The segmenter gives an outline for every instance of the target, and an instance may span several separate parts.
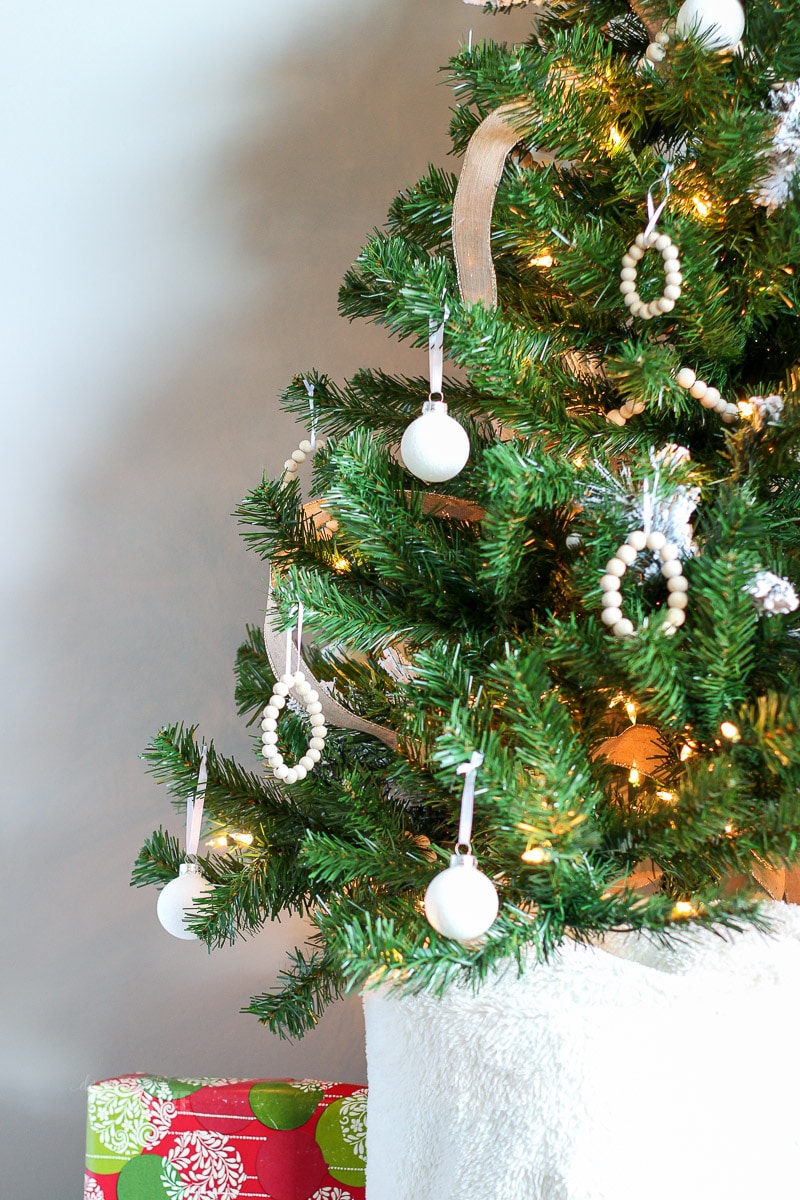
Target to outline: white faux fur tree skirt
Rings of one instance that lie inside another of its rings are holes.
[[[787,1200],[800,1194],[800,1106],[796,1099],[800,1077],[800,907],[771,904],[775,936],[752,932],[724,938],[701,931],[679,950],[669,952],[638,936],[608,938],[603,948],[566,947],[550,965],[531,967],[521,978],[511,968],[477,993],[453,988],[443,1000],[368,992],[364,997],[369,1078],[367,1150],[367,1200]]]

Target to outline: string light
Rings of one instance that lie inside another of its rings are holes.
[[[351,564],[348,559],[344,558],[343,556],[339,556],[334,561],[332,565],[334,570],[339,573],[345,573],[351,569]]]
[[[675,804],[677,801],[677,796],[674,792],[667,790],[657,790],[655,794],[657,799],[666,804]]]
[[[684,919],[698,915],[697,910],[691,902],[686,900],[682,900],[675,903],[672,910],[672,914],[673,918],[680,918]]]
[[[639,771],[634,765],[630,771],[628,778],[629,783],[634,786],[638,786],[641,782],[641,776]]]
[[[700,195],[695,195],[693,198],[693,203],[698,213],[701,217],[707,217],[711,210],[710,203]]]
[[[681,762],[686,762],[694,753],[695,747],[693,743],[687,741],[681,748],[679,756]]]
[[[623,144],[624,140],[623,134],[620,131],[616,125],[612,125],[609,130],[609,141],[613,149],[619,148]]]
[[[234,833],[218,835],[206,841],[206,846],[212,849],[223,850],[231,848],[231,842],[235,844],[234,848],[248,847],[253,844],[254,838],[253,834],[246,832],[234,832]]]
[[[741,737],[737,726],[731,722],[725,721],[720,726],[720,731],[723,736],[724,737],[734,742],[739,741]]]
[[[549,856],[545,850],[540,846],[535,846],[526,850],[521,856],[521,860],[526,863],[533,865],[539,865],[549,860]]]
[[[552,267],[554,260],[551,254],[545,253],[529,259],[528,265],[533,267],[546,268]]]
[[[740,414],[743,418],[749,420],[755,415],[755,406],[748,400],[741,400],[737,402],[737,407]]]

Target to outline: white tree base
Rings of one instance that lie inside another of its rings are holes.
[[[666,950],[642,936],[622,935],[607,939],[603,948],[568,946],[549,965],[530,967],[521,977],[511,967],[477,992],[454,987],[443,1000],[370,991],[364,996],[369,1082],[367,1137],[367,1200],[783,1200],[800,1189],[800,1117],[795,1099],[800,1072],[800,907],[768,904],[776,933],[721,936],[698,931],[679,950]]]

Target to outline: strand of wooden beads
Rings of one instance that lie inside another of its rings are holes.
[[[606,421],[617,426],[621,427],[625,425],[628,419],[643,412],[646,406],[644,401],[636,401],[628,400],[618,409],[613,409],[606,413]]]
[[[705,408],[717,412],[726,424],[731,424],[738,420],[740,415],[737,405],[731,403],[725,400],[717,389],[700,380],[691,368],[683,367],[678,372],[676,378],[678,385],[689,392]]]
[[[620,291],[632,315],[646,320],[671,312],[681,293],[682,277],[678,250],[669,236],[654,228],[638,235],[622,259]],[[665,274],[665,285],[661,298],[646,303],[641,300],[636,287],[638,264],[650,247],[661,252]]]
[[[284,463],[284,472],[283,479],[290,478],[298,471],[299,467],[313,451],[314,447],[309,439],[305,439],[300,442],[298,447]]]
[[[667,609],[663,630],[665,634],[670,635],[685,622],[688,602],[688,583],[684,576],[677,546],[667,540],[666,535],[658,531],[646,533],[642,530],[636,530],[630,534],[606,565],[605,573],[600,580],[603,594],[601,620],[617,638],[633,636],[635,632],[633,623],[622,614],[621,582],[628,568],[641,552],[648,549],[657,554],[661,561],[661,573],[666,581],[668,590]]]

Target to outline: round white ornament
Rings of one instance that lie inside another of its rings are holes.
[[[409,472],[426,483],[439,483],[455,477],[464,467],[469,457],[470,447],[468,435],[458,421],[448,415],[447,405],[444,401],[431,399],[425,402],[421,416],[415,419],[406,429],[401,440],[400,452],[404,465]]]
[[[186,940],[197,940],[197,934],[189,929],[186,924],[187,918],[196,914],[195,901],[202,896],[212,890],[212,885],[202,875],[199,865],[195,863],[182,863],[179,876],[168,882],[158,895],[157,908],[158,919],[167,932],[178,938]]]
[[[743,7],[738,0],[685,0],[677,15],[675,28],[678,35],[684,37],[691,35],[703,38],[706,49],[719,51],[734,50],[741,39],[745,26],[745,16]]]
[[[497,916],[499,909],[499,899],[494,885],[490,879],[478,869],[475,856],[456,852],[451,857],[449,866],[433,878],[426,891],[424,901],[426,918],[436,931],[448,938],[463,942],[477,938],[488,931]]]

